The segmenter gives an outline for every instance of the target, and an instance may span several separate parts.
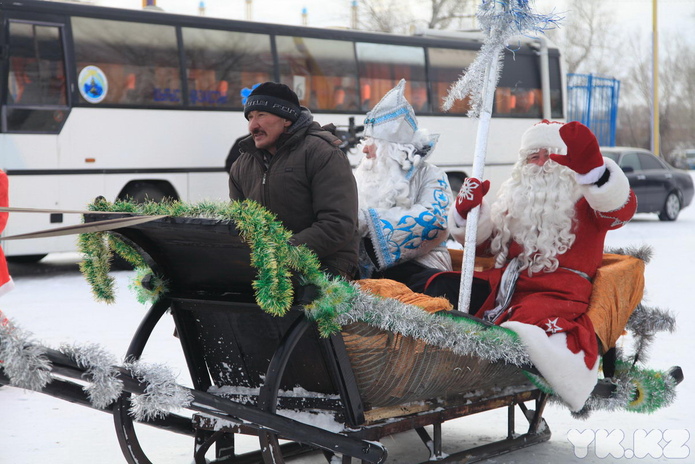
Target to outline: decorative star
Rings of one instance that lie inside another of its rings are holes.
[[[545,331],[554,334],[562,331],[562,328],[557,325],[558,321],[559,318],[555,318],[554,320],[548,319],[548,321],[545,325],[547,327]]]

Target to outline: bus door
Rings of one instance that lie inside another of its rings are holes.
[[[2,123],[2,133],[15,133],[54,134],[59,133],[69,113],[69,106],[66,77],[64,34],[64,25],[53,21],[28,20],[5,17],[3,21],[2,47],[3,67]]]
[[[23,207],[58,207],[60,194],[59,184],[55,176],[48,175],[58,168],[60,156],[59,135],[70,112],[70,100],[66,77],[65,24],[61,17],[41,15],[25,12],[3,11],[0,26],[0,166],[9,176],[11,205]],[[13,215],[9,219],[5,234],[23,233],[49,227],[53,223],[62,223],[62,215],[44,215],[31,214]],[[35,239],[4,243],[6,255],[37,255]],[[43,239],[40,248],[50,245],[55,239]]]

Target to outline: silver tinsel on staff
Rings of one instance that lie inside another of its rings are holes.
[[[554,16],[536,14],[532,12],[528,0],[483,0],[478,12],[478,18],[486,38],[477,57],[467,70],[451,88],[443,106],[445,110],[450,109],[455,100],[470,97],[469,117],[479,118],[477,130],[472,170],[469,176],[480,180],[483,179],[489,129],[495,90],[498,82],[502,63],[503,50],[510,38],[529,32],[540,32],[554,25],[557,20]],[[465,230],[464,257],[462,264],[458,308],[464,312],[468,311],[471,295],[478,219],[480,207],[476,207],[468,214]]]
[[[477,14],[477,18],[486,38],[474,62],[466,69],[457,82],[452,85],[442,107],[446,112],[452,107],[456,100],[462,100],[470,96],[469,117],[479,118],[483,103],[485,76],[493,61],[500,62],[503,57],[502,52],[512,37],[519,35],[538,34],[555,27],[560,18],[555,15],[545,15],[534,13],[531,8],[529,0],[483,0]],[[494,80],[495,86],[498,81],[501,70],[501,62],[499,64]]]

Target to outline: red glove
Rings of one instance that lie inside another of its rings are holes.
[[[604,160],[599,149],[599,145],[595,136],[589,128],[577,121],[573,121],[562,126],[559,131],[561,137],[567,147],[567,155],[550,154],[549,158],[561,165],[566,166],[581,175],[586,174],[594,169],[604,165]]]
[[[482,203],[482,200],[489,190],[490,186],[490,182],[486,180],[482,182],[476,178],[468,177],[465,180],[457,196],[455,206],[457,211],[461,217],[465,219],[471,210]]]

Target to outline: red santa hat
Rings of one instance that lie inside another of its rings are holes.
[[[519,153],[521,158],[525,158],[529,155],[537,152],[541,149],[548,149],[549,152],[555,154],[567,154],[567,148],[560,135],[559,130],[564,124],[559,122],[544,120],[526,130],[522,136]]]
[[[0,296],[11,290],[15,286],[10,276],[6,260],[1,247],[0,248]],[[8,179],[6,173],[0,169],[0,206],[5,207],[9,206],[8,193]],[[9,213],[5,212],[0,212],[0,234],[4,229],[8,219]]]

